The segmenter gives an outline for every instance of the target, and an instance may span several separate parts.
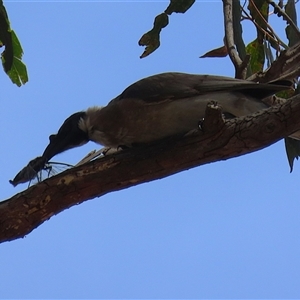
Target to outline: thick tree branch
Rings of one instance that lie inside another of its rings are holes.
[[[123,151],[66,171],[54,177],[48,179],[0,203],[0,242],[8,241],[23,237],[51,217],[72,206],[87,200],[101,196],[107,193],[171,175],[201,165],[238,156],[259,150],[272,144],[300,128],[300,94],[285,103],[246,117],[229,120],[224,123],[220,118],[220,112],[212,112],[213,106],[206,115],[208,119],[203,125],[204,132],[200,131],[195,135],[184,138],[151,145],[147,147],[135,148]],[[217,130],[211,130],[209,125],[213,124],[210,114],[217,121],[216,126]]]

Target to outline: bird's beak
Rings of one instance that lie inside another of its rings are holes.
[[[64,121],[63,125],[60,128],[57,134],[50,135],[49,140],[50,141],[44,152],[42,156],[48,161],[54,156],[62,152],[75,147],[80,146],[88,142],[89,140],[87,133],[81,130],[78,126],[80,119],[85,117],[85,112],[79,112],[72,115]]]

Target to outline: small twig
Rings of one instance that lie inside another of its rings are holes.
[[[100,148],[102,149],[97,150],[99,151],[93,150],[87,154],[84,158],[79,161],[75,166],[79,166],[85,164],[85,163],[90,161],[96,157],[96,156],[100,156],[105,150],[107,148]]]
[[[228,50],[228,53],[231,60],[235,68],[235,77],[238,78],[242,79],[246,78],[247,64],[243,63],[237,51],[235,46],[234,35],[233,21],[232,6],[232,0],[223,0],[224,25],[225,31],[225,43]]]
[[[279,43],[283,48],[287,49],[288,47],[279,37],[265,19],[261,16],[263,20],[266,24],[268,29],[270,30],[271,34],[256,23],[256,22],[247,12],[243,7],[241,7],[243,12],[250,21],[256,26],[258,30],[262,31],[268,38],[272,40],[276,43],[278,44]],[[255,7],[256,9],[256,6]]]
[[[271,0],[267,0],[268,3],[273,6],[277,13],[278,15],[278,12],[282,15],[284,19],[294,30],[300,39],[300,31],[296,24],[293,21],[283,9],[273,1]]]
[[[121,150],[118,148],[117,148],[104,147],[100,149],[96,151],[97,150],[93,150],[89,153],[75,165],[76,167],[84,164],[98,158],[113,154]]]
[[[300,77],[300,42],[286,50],[282,51],[278,58],[274,61],[270,67],[263,72],[259,72],[254,74],[247,78],[247,80],[264,83],[269,82],[281,80],[289,80],[294,81],[295,78]]]
[[[271,82],[275,80],[293,80],[300,76],[300,42],[292,47],[286,50],[281,52],[280,56],[276,59],[268,69],[263,72],[253,74],[251,77],[247,78],[249,80],[255,81],[263,83],[267,82]]]

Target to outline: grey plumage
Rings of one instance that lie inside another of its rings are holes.
[[[219,76],[186,74],[182,73],[163,73],[143,79],[130,86],[121,94],[110,102],[104,107],[94,107],[87,109],[85,117],[80,120],[78,127],[88,134],[89,139],[105,146],[112,147],[125,146],[130,147],[134,144],[149,143],[169,136],[182,135],[197,127],[198,122],[203,118],[207,104],[211,101],[217,101],[226,113],[238,117],[269,107],[261,101],[265,96],[271,95],[280,90],[287,89],[286,86],[271,84],[259,84],[248,81]]]
[[[269,107],[261,100],[275,93],[289,88],[286,82],[262,84],[220,76],[204,75],[196,75],[180,73],[163,73],[145,78],[131,85],[104,107],[91,107],[87,111],[75,113],[66,119],[56,134],[50,135],[48,145],[41,156],[33,160],[17,174],[14,180],[10,181],[13,185],[31,180],[53,156],[66,150],[86,143],[90,140],[108,147],[131,146],[138,144],[145,144],[163,139],[167,137],[184,135],[190,131],[197,129],[199,121],[203,119],[207,104],[211,101],[215,101],[222,107],[223,112],[235,117],[243,116]]]

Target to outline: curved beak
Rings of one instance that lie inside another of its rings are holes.
[[[63,124],[60,128],[57,134],[50,135],[49,138],[50,141],[44,152],[42,156],[48,161],[54,156],[62,152],[67,150],[84,144],[88,142],[89,140],[87,133],[81,130],[78,125],[81,118],[84,118],[86,113],[84,112],[77,112],[65,120]]]

